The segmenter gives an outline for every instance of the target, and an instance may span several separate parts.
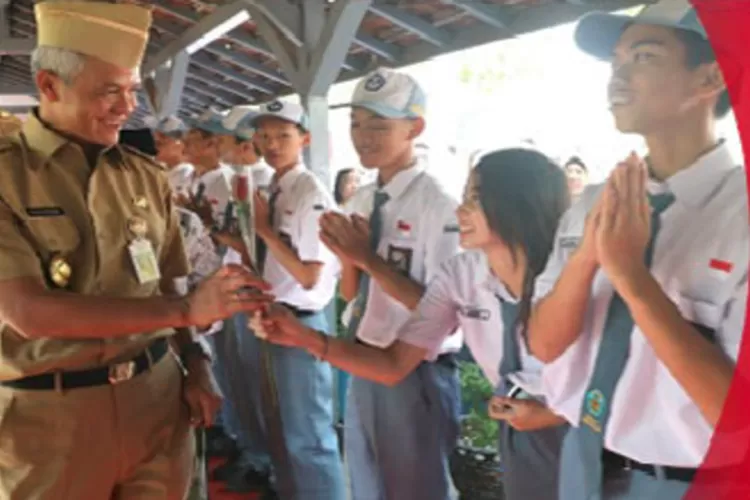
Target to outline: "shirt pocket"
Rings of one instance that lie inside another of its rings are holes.
[[[722,306],[703,300],[697,300],[685,294],[678,294],[677,306],[683,318],[690,323],[705,337],[713,342],[716,341],[716,333],[720,326],[724,315],[723,313],[724,309]]]
[[[389,265],[395,268],[398,272],[407,277],[413,277],[416,272],[416,268],[417,260],[424,258],[417,254],[416,242],[403,238],[385,241],[385,258]]]
[[[40,255],[43,260],[48,260],[51,256],[60,254],[67,255],[75,251],[79,246],[81,242],[80,233],[78,228],[70,217],[66,215],[49,217],[28,217],[23,220],[23,225],[29,233],[33,247]]]

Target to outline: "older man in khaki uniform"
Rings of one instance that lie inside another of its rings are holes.
[[[133,5],[86,2],[49,2],[35,4],[39,44],[31,59],[41,102],[18,133],[0,140],[0,498],[14,500],[184,499],[192,470],[192,442],[188,424],[209,425],[220,400],[201,342],[195,341],[190,326],[210,324],[242,311],[256,311],[268,297],[246,291],[248,287],[263,288],[264,284],[238,266],[223,268],[187,295],[179,296],[176,281],[190,271],[166,179],[153,159],[117,144],[120,130],[134,108],[139,66],[147,42],[151,16],[149,9]],[[182,356],[183,373],[174,349]]]

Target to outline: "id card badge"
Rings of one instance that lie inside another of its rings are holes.
[[[136,275],[140,284],[144,284],[158,281],[161,277],[159,267],[152,243],[148,239],[140,238],[135,240],[128,245],[128,250],[135,269]]]

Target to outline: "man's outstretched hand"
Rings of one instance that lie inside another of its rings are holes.
[[[218,271],[198,285],[194,291],[187,296],[187,312],[188,326],[209,325],[217,321],[226,319],[238,313],[251,313],[264,309],[273,302],[273,297],[264,292],[270,290],[271,286],[247,268],[237,265],[222,266]]]

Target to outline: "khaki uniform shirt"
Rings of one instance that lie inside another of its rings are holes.
[[[139,284],[127,247],[133,238],[128,228],[128,221],[137,216],[145,220],[148,228],[146,236],[154,247],[163,279],[177,279],[190,273],[177,216],[172,206],[171,195],[165,175],[158,163],[130,148],[115,146],[102,152],[95,167],[91,169],[80,147],[46,127],[32,114],[23,126],[21,135],[0,139],[0,281],[23,277],[36,278],[55,289],[49,278],[49,264],[57,256],[63,257],[73,268],[67,291],[83,295],[142,298],[160,295],[159,282]],[[111,339],[82,340],[40,339],[30,340],[22,337],[0,319],[0,381],[58,370],[78,370],[97,367],[128,359],[137,354],[156,338],[172,335],[171,329]],[[45,314],[42,309],[34,313]]]

